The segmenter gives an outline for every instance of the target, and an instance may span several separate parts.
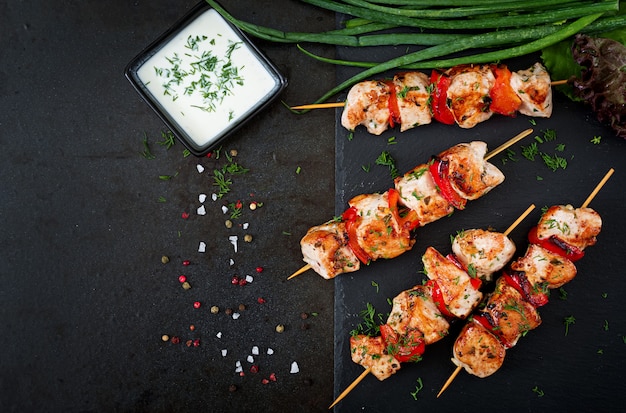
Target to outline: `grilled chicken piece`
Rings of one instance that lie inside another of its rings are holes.
[[[489,94],[495,83],[495,78],[489,65],[460,65],[449,69],[446,73],[451,79],[447,94],[447,102],[457,124],[462,128],[472,128],[477,124],[489,119],[493,114],[489,107],[491,100]]]
[[[402,176],[395,179],[395,187],[400,196],[400,202],[408,208],[416,212],[421,226],[437,220],[452,213],[455,209],[446,199],[441,196],[435,184],[429,171],[428,165],[422,164],[416,167]]]
[[[399,335],[403,335],[411,329],[418,329],[424,336],[425,345],[429,345],[441,339],[448,334],[449,324],[440,312],[432,299],[430,288],[423,285],[418,285],[409,290],[404,291],[394,298],[392,309],[387,321],[387,324],[393,328]]]
[[[368,132],[375,135],[379,135],[387,129],[390,114],[388,105],[391,92],[389,85],[381,81],[366,81],[355,84],[349,91],[347,97],[341,120],[341,125],[352,132],[359,125],[365,126]]]
[[[471,267],[475,272],[477,277],[485,281],[492,281],[494,273],[500,270],[512,259],[516,249],[514,243],[505,235],[501,233],[492,231],[486,231],[482,229],[472,229],[461,232],[455,236],[452,245],[452,251],[461,264],[471,272]]]
[[[357,241],[361,248],[374,260],[381,258],[389,259],[397,256],[408,250],[410,250],[415,242],[411,237],[410,231],[403,227],[398,223],[389,207],[388,192],[381,194],[362,194],[355,197],[349,201],[349,205],[356,208],[359,216],[356,222]]]
[[[545,286],[550,289],[558,288],[570,281],[576,276],[577,272],[576,266],[569,260],[549,251],[542,247],[534,244],[530,244],[524,256],[512,262],[510,266],[513,271],[523,271],[529,282],[533,285],[535,289],[541,289]]]
[[[462,197],[469,200],[473,200],[479,198],[504,181],[504,176],[498,168],[484,159],[487,151],[487,143],[480,141],[475,141],[468,143],[462,143],[454,146],[438,155],[438,158],[443,162],[448,162],[448,177],[455,191]]]
[[[463,319],[470,315],[474,308],[478,305],[482,298],[482,293],[473,287],[471,281],[471,277],[464,271],[455,265],[452,261],[445,257],[432,247],[428,247],[422,258],[424,269],[429,279],[436,281],[441,291],[445,305],[452,314],[457,317]]]
[[[541,319],[537,310],[533,305],[526,301],[522,295],[515,288],[511,286],[501,277],[496,283],[496,287],[494,291],[488,298],[486,305],[480,314],[486,317],[505,346],[509,348],[514,346],[522,335],[531,330],[537,327],[541,324]]]
[[[389,377],[401,368],[401,363],[387,352],[387,346],[381,336],[372,337],[365,335],[358,335],[350,337],[350,348],[352,361],[366,368],[370,368],[373,375],[381,381]]]
[[[511,85],[513,89],[522,101],[518,111],[525,115],[535,117],[550,117],[552,113],[552,89],[550,76],[544,66],[539,63],[535,63],[531,68],[511,73]]]
[[[498,338],[477,322],[468,322],[463,328],[460,334],[456,340],[453,347],[453,357],[452,362],[456,365],[462,367],[469,373],[478,377],[483,378],[495,373],[503,364],[506,352],[505,348]]]
[[[423,72],[406,72],[394,76],[393,82],[396,89],[395,92],[397,99],[401,120],[401,133],[414,127],[431,123],[432,118],[429,103],[430,96],[429,89],[430,80]]]
[[[325,224],[313,227],[309,229],[305,236],[301,239],[300,243],[304,261],[309,264],[319,274],[326,279],[334,278],[337,274],[352,272],[359,270],[360,266],[360,262],[351,249],[348,244],[348,237],[344,223],[332,221]]]
[[[541,239],[546,239],[555,236],[570,245],[576,246],[582,250],[589,246],[595,245],[596,241],[596,236],[601,232],[602,221],[600,216],[597,212],[590,208],[575,208],[570,205],[557,205],[551,207],[542,215],[537,228],[537,236]]]

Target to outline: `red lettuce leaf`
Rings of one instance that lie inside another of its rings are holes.
[[[619,136],[626,139],[626,46],[616,41],[606,38],[594,38],[580,34],[575,37],[572,49],[573,58],[582,68],[580,77],[573,77],[570,82],[574,89],[574,95],[590,104],[599,121],[610,125]]]

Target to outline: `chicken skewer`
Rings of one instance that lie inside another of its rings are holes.
[[[515,252],[515,246],[508,236],[528,215],[536,207],[532,204],[503,234],[479,229],[463,231],[456,236],[452,243],[453,254],[445,257],[430,246],[422,258],[429,281],[424,285],[419,285],[403,292],[394,298],[393,307],[386,324],[380,327],[381,337],[355,336],[351,338],[351,351],[353,361],[366,367],[363,373],[347,387],[329,408],[337,404],[371,372],[380,380],[384,380],[399,369],[401,362],[418,360],[425,347],[438,341],[447,335],[450,321],[455,318],[465,319],[481,301],[482,295],[479,290],[481,281],[491,281],[491,275],[505,266]]]
[[[506,349],[514,346],[523,333],[538,326],[541,322],[536,308],[547,303],[547,290],[561,287],[576,276],[576,268],[573,262],[584,256],[584,249],[588,246],[594,245],[601,228],[601,217],[588,206],[613,173],[612,167],[579,209],[568,206],[553,206],[544,213],[537,227],[533,228],[529,234],[530,244],[525,255],[512,263],[509,270],[505,271],[496,284],[496,291],[490,296],[482,313],[473,317],[462,330],[454,345],[454,363],[457,367],[440,390],[438,397],[446,390],[463,368],[471,374],[481,377],[486,377],[496,372],[503,363]],[[501,311],[503,306],[516,309],[514,311]]]
[[[537,63],[528,69],[512,72],[504,65],[459,65],[442,72],[434,69],[430,77],[421,72],[404,72],[396,74],[391,80],[374,80],[359,82],[350,89],[344,102],[298,106],[290,108],[294,110],[334,107],[344,107],[341,119],[342,126],[352,131],[362,124],[370,134],[378,135],[398,123],[401,132],[423,125],[431,123],[433,119],[446,124],[456,124],[462,128],[470,128],[488,119],[495,113],[507,116],[513,116],[518,113],[533,117],[550,117],[552,112],[552,93],[551,86],[565,82],[551,82],[549,74],[541,64]]]
[[[487,160],[532,133],[532,129],[527,129],[486,155],[486,143],[478,142],[456,145],[434,158],[430,163],[417,166],[403,176],[396,178],[394,188],[382,194],[359,195],[349,201],[350,208],[343,214],[341,220],[335,220],[310,228],[301,241],[301,248],[306,265],[291,275],[290,279],[312,268],[324,278],[329,279],[345,272],[357,271],[361,264],[381,258],[393,258],[410,249],[413,244],[412,236],[415,229],[448,215],[456,209],[464,209],[466,201],[479,198],[504,180],[504,175]]]

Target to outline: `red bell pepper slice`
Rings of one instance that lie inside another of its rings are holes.
[[[387,324],[380,325],[381,336],[386,343],[389,354],[393,355],[398,361],[402,362],[419,361],[425,350],[425,342],[422,333],[414,329],[408,330],[406,334],[401,336],[390,326]]]
[[[523,271],[504,271],[502,275],[504,281],[509,285],[514,288],[531,304],[535,307],[540,307],[546,305],[549,300],[549,294],[545,291],[533,287],[526,277]]]
[[[494,65],[491,67],[495,78],[495,83],[490,92],[491,103],[490,104],[490,110],[496,113],[507,116],[514,116],[521,105],[521,100],[510,85],[511,73],[507,67],[503,65]]]
[[[584,255],[584,251],[577,247],[569,244],[559,238],[555,234],[545,239],[540,239],[538,236],[538,230],[536,225],[528,232],[528,242],[541,246],[549,251],[568,259],[573,262],[580,260]]]
[[[448,259],[453,263],[460,269],[466,272],[470,277],[470,282],[472,286],[475,290],[479,290],[482,285],[482,280],[476,276],[475,271],[471,271],[459,261],[457,257],[453,253],[449,253],[446,257]]]
[[[398,191],[393,188],[388,190],[388,206],[394,217],[399,224],[401,228],[410,231],[414,229],[419,226],[419,222],[417,214],[414,210],[410,210],[404,215],[400,214],[399,205],[398,206],[400,196]]]
[[[457,209],[461,210],[465,208],[467,200],[461,197],[452,187],[448,173],[449,164],[440,160],[435,158],[432,161],[429,166],[429,170],[433,178],[435,184],[439,190],[440,194],[453,206]]]
[[[486,316],[479,314],[475,314],[477,315],[472,315],[472,319],[476,322],[481,325],[499,339],[499,340],[503,345],[507,349],[512,347],[510,343],[504,338],[502,334],[496,326],[492,325],[488,318]]]
[[[431,109],[433,117],[439,122],[450,125],[455,123],[454,117],[447,103],[447,92],[450,85],[450,77],[436,70],[432,70],[430,81],[431,83]]]
[[[370,262],[371,258],[367,253],[358,243],[358,237],[356,231],[357,228],[356,221],[359,217],[358,215],[358,211],[355,207],[351,207],[342,213],[342,219],[346,224],[346,228],[348,235],[348,245],[355,255],[362,263],[367,264]]]
[[[392,129],[396,124],[401,124],[401,115],[398,103],[395,84],[391,81],[387,81],[386,84],[389,88],[390,94],[388,102],[389,118],[389,124]]]
[[[438,284],[435,280],[427,280],[426,285],[431,289],[431,296],[438,309],[444,317],[451,319],[455,317],[447,308],[440,288]]]

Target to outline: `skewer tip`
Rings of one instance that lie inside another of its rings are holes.
[[[310,264],[307,264],[301,268],[288,277],[287,280],[289,280],[307,271],[312,268]]]
[[[460,372],[462,370],[462,366],[457,366],[457,367],[447,380],[439,392],[436,397],[439,398],[442,393],[449,387],[452,382]]]
[[[348,395],[350,391],[354,389],[371,371],[372,370],[368,367],[362,372],[360,376],[359,376],[341,393],[329,407],[330,410],[344,398]]]

